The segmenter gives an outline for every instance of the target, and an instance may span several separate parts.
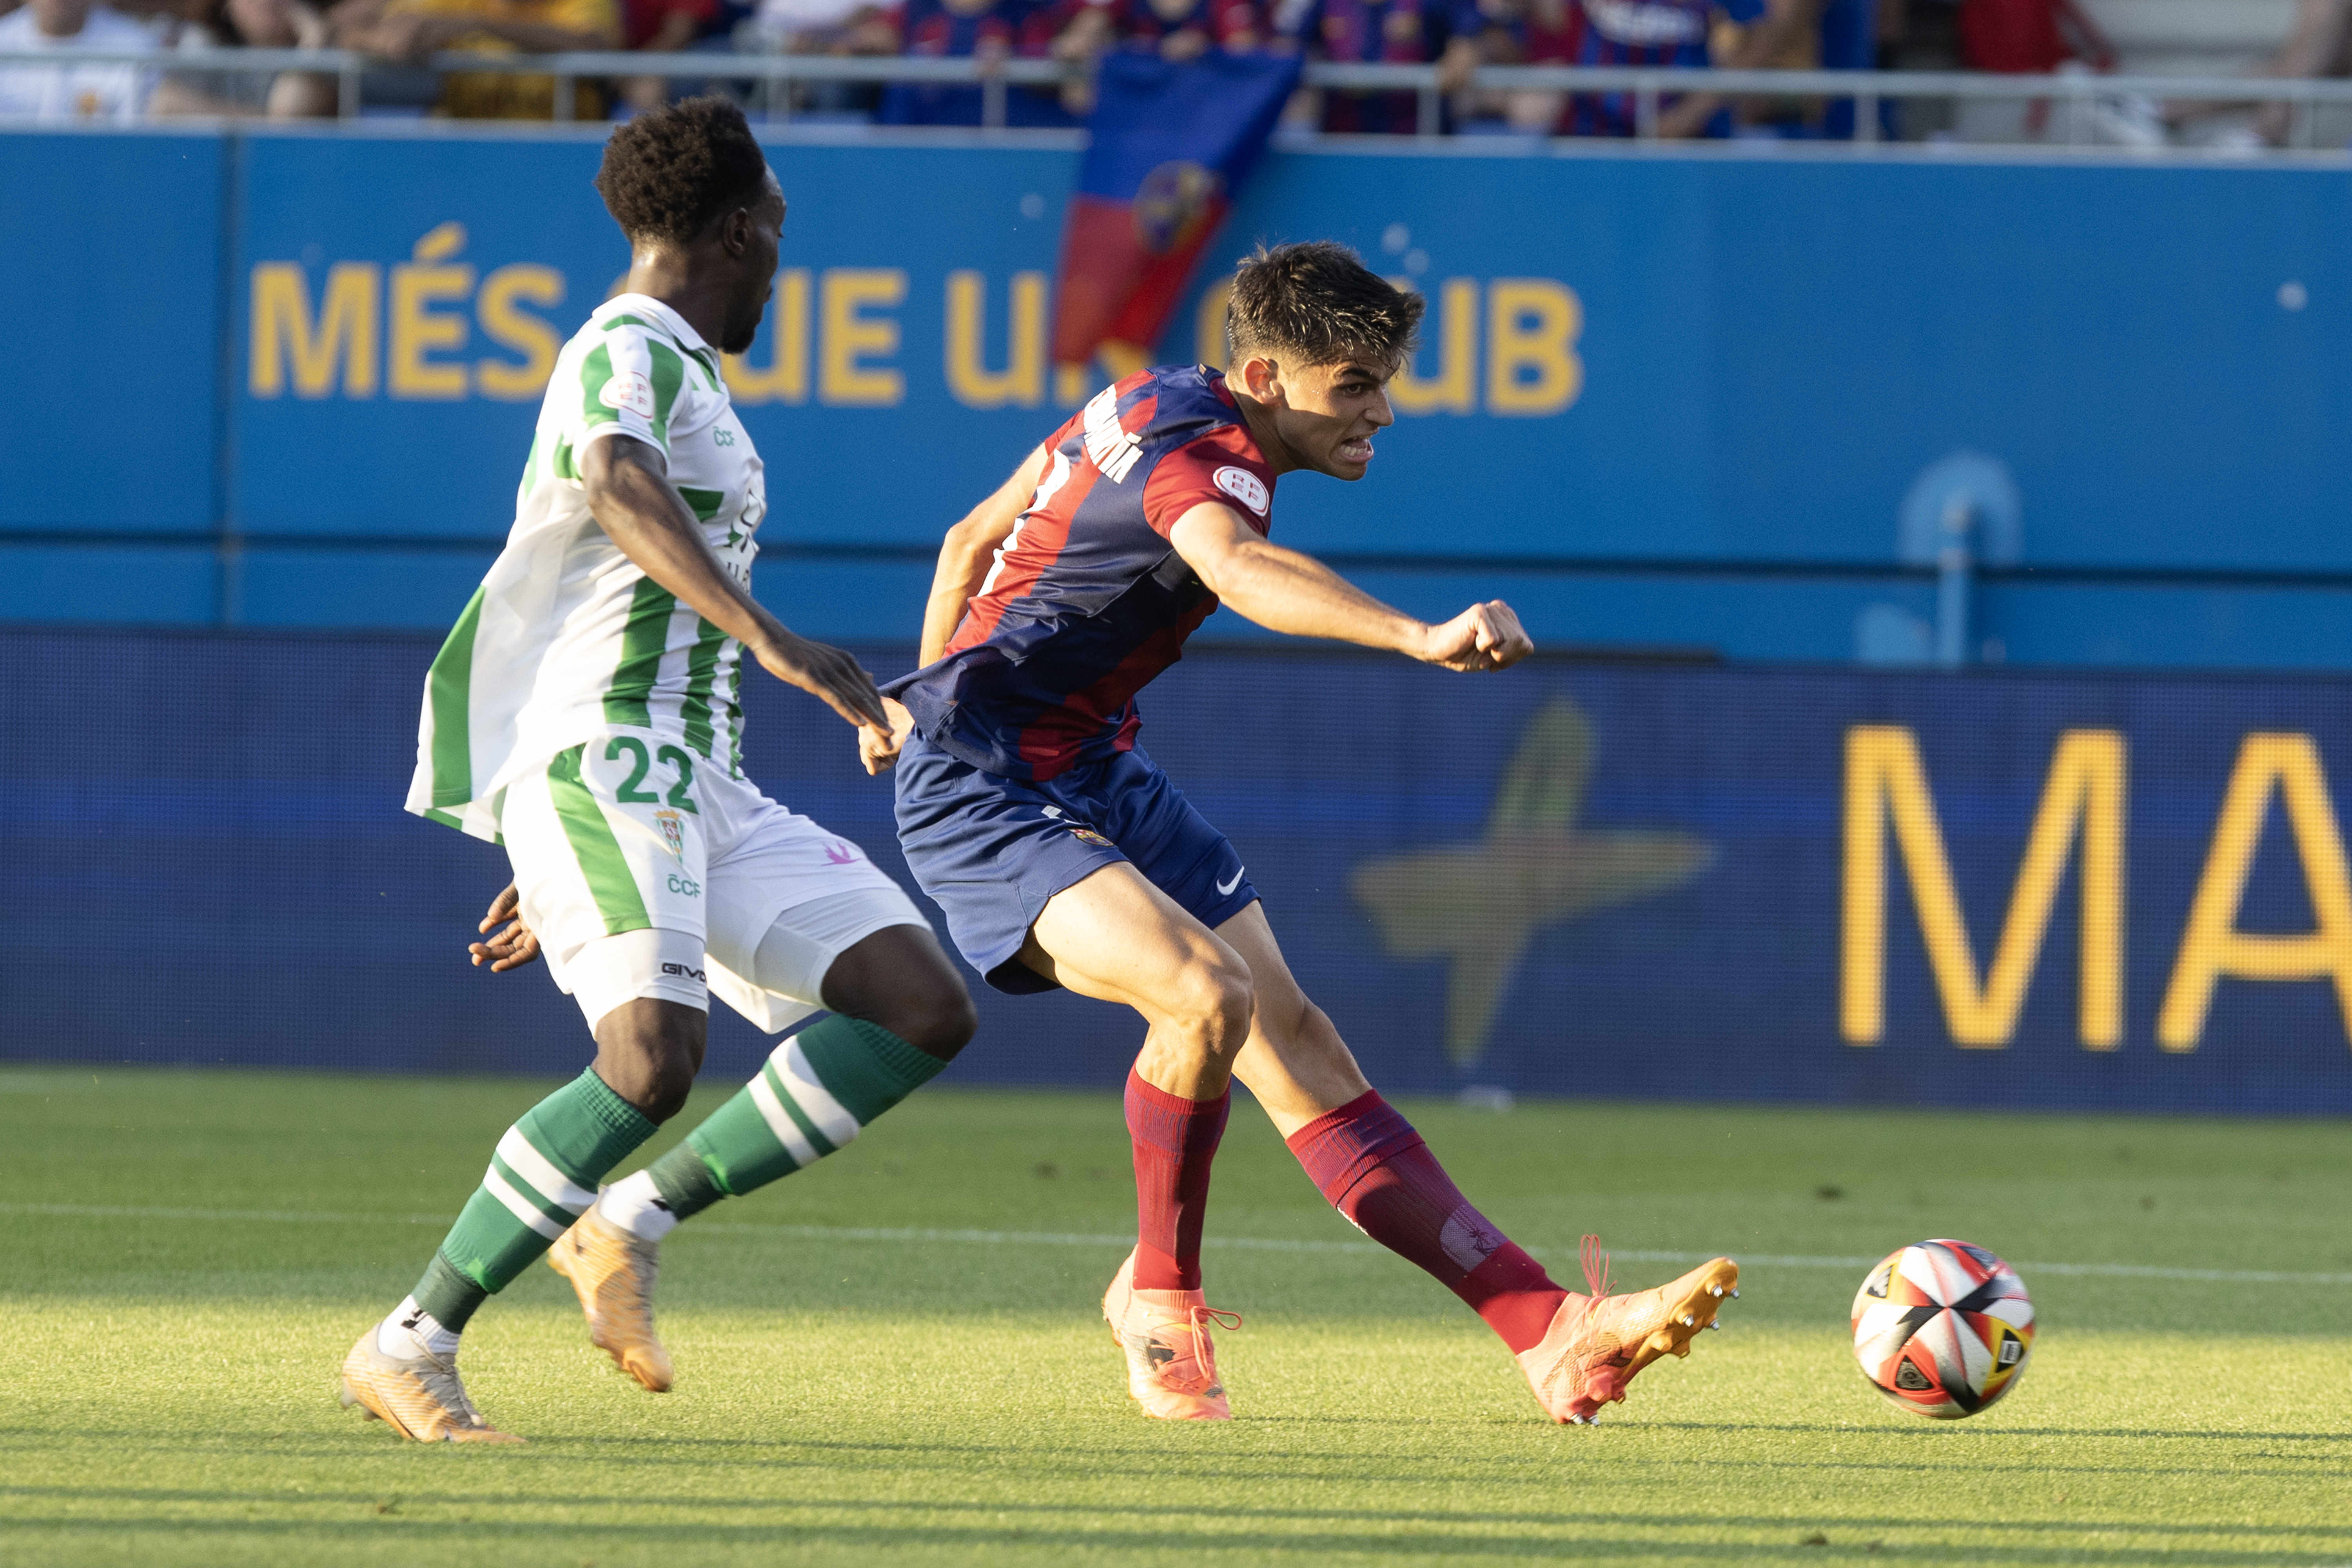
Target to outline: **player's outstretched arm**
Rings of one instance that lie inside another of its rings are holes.
[[[733,580],[708,543],[696,517],[667,477],[667,458],[657,447],[623,433],[591,442],[580,458],[581,478],[591,511],[616,546],[646,574],[710,623],[741,642],[774,677],[815,696],[852,725],[887,731],[887,721],[875,681],[853,657],[843,650],[797,637],[752,598],[747,586]]]
[[[972,596],[978,593],[998,548],[1009,538],[1044,479],[1051,460],[1043,445],[1034,449],[999,488],[949,530],[941,547],[925,613],[919,664],[926,667],[942,656]]]
[[[1290,635],[1328,638],[1396,652],[1448,668],[1466,671],[1507,668],[1534,650],[1510,606],[1498,600],[1474,605],[1449,621],[1433,626],[1392,608],[1358,588],[1313,558],[1266,541],[1226,506],[1205,502],[1185,511],[1170,534],[1179,553],[1223,603],[1259,626]]]
[[[918,666],[929,666],[942,656],[971,600],[980,591],[996,550],[1010,537],[1052,462],[1044,445],[1034,449],[1000,487],[950,530],[941,547],[925,611]],[[912,731],[911,714],[896,700],[884,699],[888,725],[886,730],[862,729],[859,735],[860,760],[869,774],[877,774],[892,766]]]

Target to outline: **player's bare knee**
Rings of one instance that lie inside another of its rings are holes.
[[[823,980],[822,999],[833,1012],[884,1028],[926,1053],[942,1060],[951,1060],[977,1030],[977,1014],[965,984],[929,932],[917,926],[888,927],[858,942],[835,961]]]
[[[1255,989],[1248,970],[1237,958],[1229,956],[1195,965],[1187,972],[1179,1009],[1181,1016],[1199,1030],[1211,1055],[1228,1056],[1238,1051],[1248,1036],[1255,1009]]]
[[[919,970],[903,980],[900,987],[866,1020],[887,1029],[930,1057],[951,1061],[976,1031],[979,1018],[968,990],[957,975],[943,968]]]
[[[656,1124],[669,1120],[684,1108],[701,1064],[707,1035],[707,1014],[677,1004],[640,997],[613,1009],[597,1024],[595,1073],[619,1096]]]

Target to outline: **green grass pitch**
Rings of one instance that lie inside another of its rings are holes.
[[[1597,1430],[1546,1425],[1499,1346],[1451,1297],[1330,1214],[1253,1107],[1237,1107],[1211,1208],[1210,1298],[1248,1319],[1220,1343],[1235,1422],[1162,1426],[1135,1413],[1094,1306],[1132,1215],[1124,1131],[1111,1096],[935,1090],[918,1097],[836,1160],[687,1226],[667,1249],[663,1321],[681,1373],[677,1393],[645,1395],[588,1346],[563,1281],[539,1267],[476,1320],[464,1362],[478,1403],[528,1447],[406,1446],[333,1403],[333,1369],[352,1340],[404,1290],[535,1083],[48,1068],[0,1070],[0,1563],[479,1563],[498,1568],[761,1563],[1454,1563],[1562,1555],[1622,1564],[1772,1562],[2352,1563],[2352,1201],[2342,1125],[1542,1103],[1501,1115],[1423,1102],[1406,1107],[1475,1202],[1568,1279],[1581,1230],[1616,1248],[1620,1282],[1651,1284],[1683,1267],[1627,1253],[1727,1251],[1751,1259],[1724,1331],[1644,1373]],[[1769,1259],[1864,1256],[1937,1234],[1977,1239],[2021,1264],[2044,1325],[2030,1369],[2006,1403],[1968,1422],[1935,1424],[1885,1405],[1853,1368],[1844,1317],[1862,1269]],[[2203,1280],[2033,1268],[2033,1263],[2214,1270]],[[997,1241],[844,1232],[1014,1232]]]

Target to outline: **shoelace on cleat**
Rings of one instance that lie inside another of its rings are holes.
[[[453,1412],[462,1418],[462,1424],[468,1427],[479,1427],[487,1425],[467,1394],[453,1363],[446,1365],[432,1360],[427,1369],[416,1375],[426,1392],[443,1410]]]
[[[1597,1300],[1609,1293],[1610,1256],[1601,1246],[1598,1234],[1587,1233],[1580,1239],[1580,1262],[1590,1294]]]
[[[1237,1331],[1244,1321],[1238,1312],[1209,1307],[1204,1304],[1192,1307],[1187,1310],[1185,1323],[1192,1337],[1194,1363],[1198,1376],[1189,1381],[1198,1385],[1182,1391],[1199,1393],[1217,1384],[1213,1355],[1204,1325],[1211,1322],[1228,1331]]]

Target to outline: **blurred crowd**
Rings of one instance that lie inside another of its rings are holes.
[[[549,76],[432,73],[425,64],[437,51],[531,54],[593,50],[709,53],[708,79],[621,76],[580,80],[569,109],[579,119],[622,115],[691,91],[719,90],[795,114],[901,124],[979,123],[983,109],[979,87],[797,82],[781,106],[757,82],[729,78],[726,60],[744,53],[1036,59],[1058,63],[1058,85],[1005,88],[1004,118],[1022,127],[1078,124],[1092,104],[1092,64],[1110,50],[1146,50],[1180,62],[1211,50],[1288,52],[1318,61],[1436,66],[1444,132],[1628,136],[1638,129],[1632,94],[1490,90],[1473,79],[1487,64],[1654,65],[1857,69],[1926,64],[2005,72],[2110,69],[2115,55],[2076,0],[0,0],[0,54],[37,54],[38,61],[0,64],[0,120],[127,120],[148,116],[319,116],[337,112],[337,79],[318,71],[173,68],[173,55],[193,48],[353,49],[371,58],[362,93],[365,112],[542,120],[556,113],[557,88]],[[1683,95],[1663,100],[1654,129],[1660,136],[1849,136],[1854,130],[1852,102]],[[1286,122],[1331,132],[1411,133],[1424,128],[1416,92],[1302,89]],[[2321,78],[2352,70],[2352,0],[2297,0],[2293,34],[2258,75]],[[2162,138],[2201,110],[2137,102],[2101,111],[2128,122],[2116,139]],[[2273,107],[2253,121],[2262,140],[2284,140],[2287,116]],[[152,58],[135,64],[77,62],[78,54],[130,51]],[[1892,101],[1881,133],[1900,133]]]

